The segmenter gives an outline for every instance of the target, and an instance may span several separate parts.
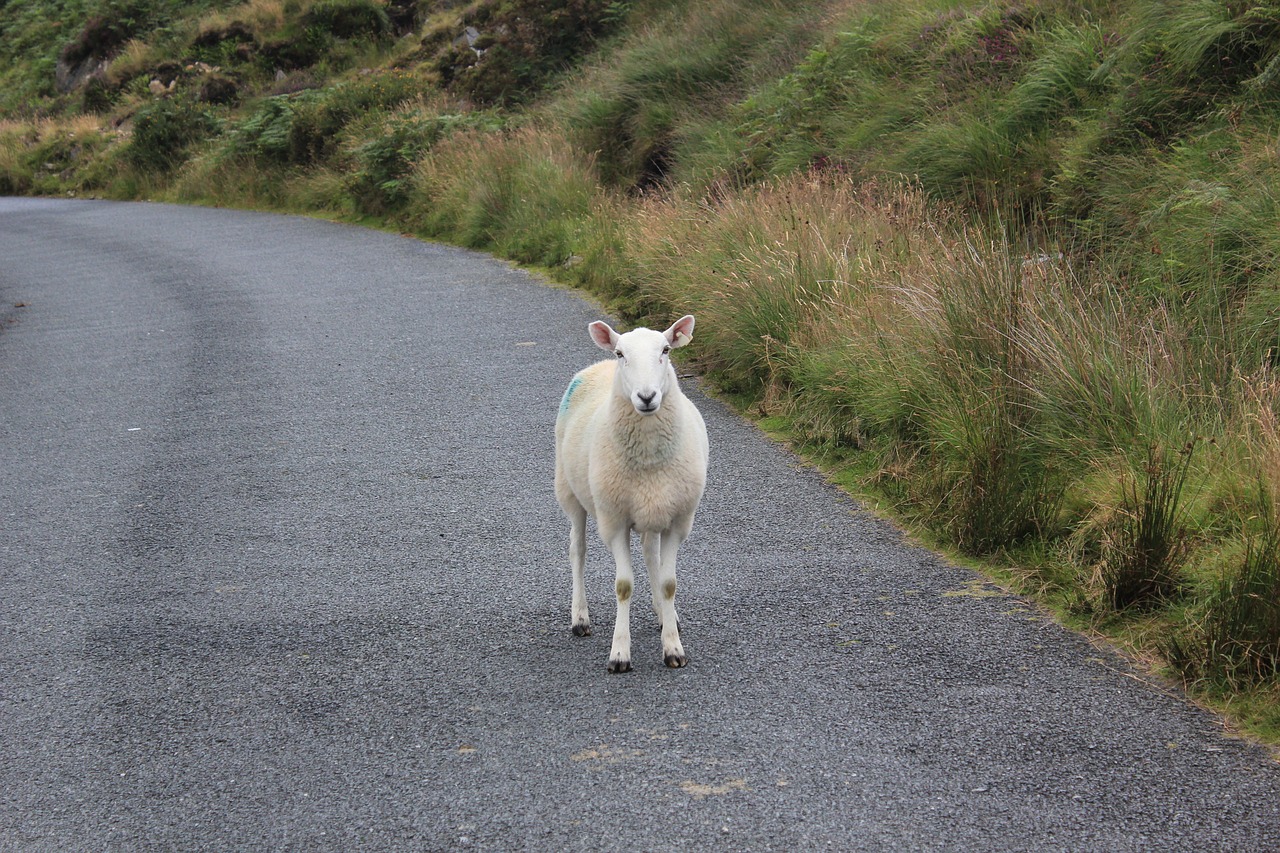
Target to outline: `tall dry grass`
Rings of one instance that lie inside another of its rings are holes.
[[[761,411],[788,414],[808,441],[869,449],[883,459],[872,475],[884,484],[900,483],[904,507],[971,553],[993,553],[1035,536],[1062,536],[1096,516],[1112,518],[1121,500],[1080,498],[1078,484],[1091,482],[1095,465],[1115,466],[1117,483],[1147,470],[1151,448],[1180,447],[1203,430],[1222,431],[1197,402],[1238,392],[1194,384],[1200,373],[1178,363],[1193,332],[1157,306],[1129,307],[1104,265],[1079,263],[1063,253],[1014,247],[997,226],[974,225],[905,184],[866,184],[812,174],[772,182],[720,199],[677,194],[643,201],[628,234],[627,249],[640,291],[650,304],[699,312],[707,368],[726,389],[754,396]]]
[[[212,11],[202,16],[196,24],[197,32],[201,34],[209,32],[224,30],[234,23],[240,24],[250,29],[254,36],[261,39],[282,29],[290,16],[295,16],[311,3],[301,3],[297,0],[249,0],[229,9]]]
[[[115,164],[109,149],[123,139],[123,134],[92,115],[73,115],[64,117],[50,117],[21,121],[0,121],[0,193],[24,194],[29,193],[64,194],[105,188],[113,176]]]
[[[1230,450],[1242,456],[1235,500],[1240,530],[1224,546],[1200,597],[1188,611],[1187,624],[1165,644],[1169,657],[1189,678],[1216,690],[1249,691],[1275,684],[1280,675],[1280,379],[1268,368],[1254,375],[1241,378],[1242,402],[1233,425],[1239,429]]]
[[[662,316],[689,309],[699,314],[702,366],[719,385],[754,402],[757,412],[786,416],[800,441],[859,452],[863,484],[894,501],[900,511],[971,554],[994,555],[1029,544],[1043,558],[1028,586],[1057,587],[1079,612],[1103,615],[1132,607],[1162,609],[1179,633],[1162,648],[1187,676],[1246,685],[1273,681],[1280,648],[1280,388],[1270,368],[1247,376],[1214,362],[1203,315],[1130,290],[1125,272],[1100,255],[1047,244],[1035,248],[1013,245],[997,224],[978,224],[932,202],[910,185],[864,183],[808,173],[716,197],[678,192],[639,200],[625,232],[625,256],[642,305]]]
[[[597,209],[609,198],[596,182],[590,158],[581,155],[552,130],[531,126],[503,131],[464,130],[440,141],[422,155],[414,170],[409,201],[404,216],[418,230],[478,248],[493,249],[520,262],[544,266],[561,266],[576,258],[583,234],[591,230]]]

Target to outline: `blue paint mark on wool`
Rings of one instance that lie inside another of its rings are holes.
[[[575,376],[566,390],[561,402],[559,409],[559,415],[563,415],[567,410],[570,404],[570,400],[574,392],[582,381],[581,377]]]

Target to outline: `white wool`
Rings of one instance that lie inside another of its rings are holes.
[[[674,607],[676,551],[688,535],[705,486],[708,452],[705,424],[695,405],[682,393],[668,352],[691,341],[695,319],[687,315],[663,333],[641,328],[621,336],[604,323],[591,323],[591,332],[598,345],[615,353],[612,360],[599,362],[579,372],[565,391],[556,425],[556,494],[571,523],[570,559],[573,576],[572,623],[576,634],[591,633],[584,586],[585,518],[590,513],[615,560],[618,611],[609,671],[625,671],[630,668],[629,607],[634,584],[630,556],[630,533],[640,532],[654,609],[663,623],[663,658],[670,667],[683,666],[686,660],[678,633],[678,618]]]

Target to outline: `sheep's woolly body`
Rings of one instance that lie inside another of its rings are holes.
[[[629,534],[640,533],[654,607],[662,623],[664,662],[677,668],[686,662],[678,631],[675,564],[677,550],[689,534],[705,485],[708,454],[707,434],[701,414],[681,391],[667,353],[691,340],[693,317],[685,316],[664,333],[643,329],[621,336],[602,323],[592,324],[592,335],[602,348],[615,350],[616,359],[598,362],[576,374],[563,396],[556,422],[556,495],[571,523],[570,560],[574,578],[572,620],[575,634],[591,634],[583,577],[586,515],[594,516],[601,537],[614,555],[617,571],[615,586],[618,611],[609,669],[618,673],[630,669],[629,605],[633,587]]]
[[[670,527],[674,519],[694,512],[704,489],[707,451],[701,415],[682,393],[669,391],[660,412],[649,416],[638,415],[626,400],[612,394],[616,362],[603,360],[580,372],[571,384],[557,422],[558,478],[601,525],[613,518],[639,533],[659,533]],[[688,421],[695,421],[699,429],[682,429]]]

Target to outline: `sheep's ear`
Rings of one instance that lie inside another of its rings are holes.
[[[674,348],[683,346],[689,343],[692,339],[695,322],[693,315],[686,315],[675,323],[664,333],[671,346]]]
[[[617,340],[619,339],[619,334],[606,323],[602,321],[596,321],[589,324],[589,330],[592,338],[600,348],[607,350],[611,352],[615,349]]]

